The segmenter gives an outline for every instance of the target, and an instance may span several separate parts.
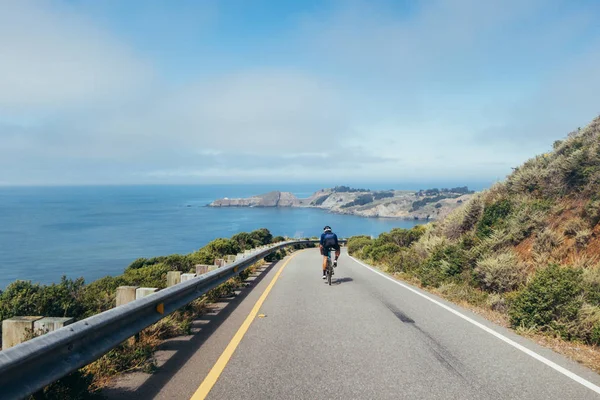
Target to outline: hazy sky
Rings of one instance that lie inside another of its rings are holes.
[[[600,111],[600,2],[596,0],[463,0],[340,1],[192,0],[188,1],[112,0],[0,0],[0,184],[200,183],[309,181],[370,182],[443,181],[462,182],[498,180],[530,156],[549,150],[553,141],[593,119]]]

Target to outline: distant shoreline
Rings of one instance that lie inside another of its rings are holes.
[[[217,208],[313,208],[325,210],[331,213],[372,218],[382,218],[403,220],[430,221],[442,218],[468,200],[474,193],[465,186],[449,189],[430,189],[417,191],[397,190],[384,190],[372,191],[368,189],[356,189],[345,186],[339,186],[314,192],[309,198],[299,198],[289,192],[274,191],[245,198],[231,198],[225,197],[214,201],[207,206]]]

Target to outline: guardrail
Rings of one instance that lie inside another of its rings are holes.
[[[287,246],[317,243],[317,240],[295,240],[280,243],[264,250],[253,253],[241,260],[142,298],[74,323],[57,330],[35,338],[0,352],[0,398],[5,399],[21,399],[36,392],[51,383],[92,362],[137,333],[230,279],[273,252]]]

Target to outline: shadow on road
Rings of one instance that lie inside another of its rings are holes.
[[[191,336],[177,337],[167,340],[159,346],[158,351],[166,351],[175,353],[153,374],[148,376],[138,388],[116,387],[108,387],[102,390],[102,394],[109,400],[122,399],[148,399],[153,398],[159,393],[166,383],[170,381],[186,363],[190,358],[218,328],[247,296],[251,291],[269,272],[277,263],[273,262],[257,270],[258,274],[250,275],[255,279],[246,281],[247,286],[238,291],[236,296],[218,299],[218,303],[225,305],[217,310],[211,310],[207,313],[200,315],[192,325],[196,330]]]
[[[332,281],[332,285],[336,285],[349,282],[353,282],[353,279],[349,277],[344,277],[339,279],[333,278]]]

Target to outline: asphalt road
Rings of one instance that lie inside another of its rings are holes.
[[[316,250],[306,250],[296,254],[284,268],[259,310],[264,317],[254,319],[208,395],[208,399],[591,399],[599,399],[600,376],[559,355],[463,309],[417,289],[385,277],[343,254],[332,285],[328,286],[320,277],[320,256]],[[145,393],[131,390],[126,398],[156,398],[189,399],[203,381],[274,275],[283,266],[279,262],[236,309],[177,369],[158,391]]]

